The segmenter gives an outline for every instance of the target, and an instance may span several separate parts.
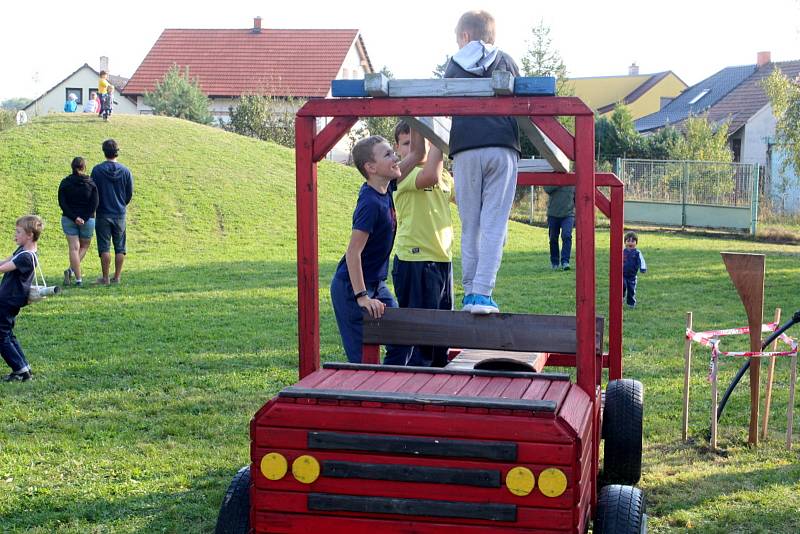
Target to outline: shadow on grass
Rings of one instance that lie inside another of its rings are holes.
[[[230,469],[217,469],[175,484],[185,489],[178,491],[156,491],[141,495],[98,496],[74,498],[58,494],[36,495],[26,498],[24,503],[25,511],[13,510],[0,516],[3,532],[54,532],[58,531],[81,532],[99,532],[120,531],[141,533],[164,532],[212,532],[216,521],[216,514],[228,485],[240,466],[232,465]]]

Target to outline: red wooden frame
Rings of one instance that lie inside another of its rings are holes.
[[[296,166],[297,210],[299,372],[301,379],[320,368],[317,182],[317,164],[360,117],[379,116],[404,116],[500,115],[527,116],[574,162],[574,173],[519,173],[519,185],[576,185],[576,283],[577,353],[575,358],[578,385],[593,398],[597,392],[599,371],[594,353],[595,295],[595,207],[610,219],[610,266],[608,324],[608,352],[601,361],[608,361],[609,379],[619,379],[622,375],[622,296],[623,198],[622,183],[613,173],[594,173],[594,118],[592,110],[575,97],[481,97],[364,99],[360,98],[313,100],[301,107],[296,119]],[[574,116],[576,125],[574,137],[556,120],[556,116]],[[319,132],[315,130],[316,119],[331,116],[332,121]],[[609,187],[611,197],[606,197],[597,187]]]
[[[610,380],[622,378],[622,333],[623,183],[611,173],[594,173],[594,114],[582,101],[573,97],[506,97],[400,98],[357,98],[312,100],[299,109],[296,120],[296,156],[299,372],[302,379],[320,368],[320,343],[317,186],[317,163],[360,117],[381,116],[425,116],[492,115],[527,116],[574,162],[574,171],[567,173],[519,173],[518,185],[575,185],[576,221],[576,300],[577,352],[574,358],[578,386],[589,396],[592,416],[592,473],[598,473],[600,432],[600,380],[604,362],[608,362]],[[595,207],[610,219],[608,353],[598,358],[595,352],[596,290],[595,241]],[[576,120],[574,137],[556,120],[556,116],[572,116]],[[596,508],[597,477],[591,476],[591,507]],[[332,121],[319,132],[315,131],[316,119],[331,116]],[[571,363],[571,357],[555,356],[551,364]],[[597,187],[609,187],[611,197],[606,197]],[[369,353],[367,360],[377,363],[377,354]]]

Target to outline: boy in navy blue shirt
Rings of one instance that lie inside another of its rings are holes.
[[[17,315],[22,307],[27,306],[29,293],[35,274],[37,243],[43,227],[43,221],[35,214],[18,218],[16,224],[15,241],[19,246],[10,257],[0,261],[0,272],[3,276],[0,286],[0,353],[12,372],[1,379],[6,382],[26,381],[31,379],[31,371],[22,349],[13,332]]]
[[[379,136],[371,136],[356,143],[352,151],[353,162],[366,181],[361,187],[353,216],[351,237],[345,255],[340,261],[331,283],[331,300],[348,362],[361,363],[363,335],[362,307],[374,318],[382,317],[386,306],[397,307],[397,303],[386,284],[389,258],[393,246],[396,227],[396,218],[389,185],[391,181],[404,178],[424,158],[424,142],[419,134],[412,135],[412,152],[400,161],[388,141]],[[383,363],[390,365],[405,365],[410,352],[409,347],[389,345]]]
[[[638,276],[638,272],[646,273],[647,267],[643,254],[637,249],[638,237],[635,232],[627,232],[624,237],[625,247],[623,254],[623,278],[624,282],[623,291],[623,296],[625,296],[627,305],[633,309],[636,305],[636,289]]]

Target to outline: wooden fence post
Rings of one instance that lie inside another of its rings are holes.
[[[769,360],[767,378],[765,397],[765,403],[764,414],[762,422],[762,429],[761,436],[763,440],[767,439],[769,417],[770,417],[771,400],[773,384],[774,372],[776,357],[772,356]],[[779,324],[781,317],[781,308],[776,308],[774,318],[774,322]],[[775,352],[777,349],[777,338],[772,345],[771,351]]]
[[[795,391],[797,375],[797,354],[793,354],[791,357],[791,364],[790,383],[787,420],[787,429],[786,446],[789,451],[792,447],[793,419],[793,413],[795,398]]]
[[[685,339],[684,357],[685,361],[684,370],[683,410],[682,427],[682,438],[685,442],[688,437],[689,398],[690,394],[690,378],[691,368],[692,346],[692,341],[687,335]],[[687,312],[686,317],[686,327],[687,331],[692,329],[693,321],[692,312]]]
[[[711,375],[711,426],[710,447],[712,451],[716,451],[717,447],[717,420],[718,398],[718,379],[717,381],[719,359],[714,357],[712,352]]]

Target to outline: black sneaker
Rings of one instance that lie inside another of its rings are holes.
[[[32,380],[32,375],[30,371],[26,371],[21,373],[11,373],[2,377],[2,380],[6,382],[14,382],[18,381],[22,382]]]

